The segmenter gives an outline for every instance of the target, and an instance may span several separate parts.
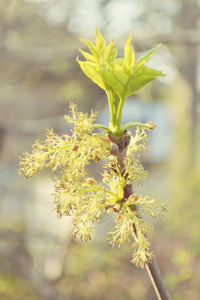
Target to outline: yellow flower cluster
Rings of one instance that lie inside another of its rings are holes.
[[[71,115],[64,117],[66,121],[74,125],[71,136],[67,135],[59,136],[51,130],[47,130],[47,137],[44,143],[38,141],[33,145],[31,153],[25,153],[21,159],[19,173],[27,178],[29,178],[39,170],[45,168],[50,169],[55,175],[55,203],[58,216],[67,215],[71,215],[73,219],[73,236],[86,241],[90,240],[94,223],[99,221],[104,214],[109,214],[113,213],[117,215],[115,231],[111,233],[111,243],[120,245],[127,241],[131,241],[131,239],[137,232],[137,240],[134,246],[135,251],[133,257],[133,262],[138,266],[143,267],[146,262],[151,258],[150,244],[148,240],[147,235],[151,227],[144,222],[143,217],[144,212],[152,216],[160,215],[163,208],[159,203],[154,200],[150,200],[147,196],[144,197],[133,194],[126,198],[125,188],[134,182],[139,182],[147,175],[143,167],[140,162],[138,155],[140,151],[145,149],[145,144],[148,139],[148,136],[144,128],[137,127],[135,137],[128,133],[130,139],[124,160],[123,172],[118,160],[118,155],[119,150],[116,144],[112,141],[107,133],[95,132],[92,126],[96,118],[96,114],[92,112],[90,115],[78,112],[75,104],[70,104]],[[90,177],[87,171],[87,167],[92,161],[99,162],[100,159],[104,161],[104,169],[102,172],[102,180],[99,184],[95,179]],[[137,212],[135,207],[138,207]]]

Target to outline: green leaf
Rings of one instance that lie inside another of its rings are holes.
[[[99,58],[99,55],[96,47],[91,41],[83,39],[80,39],[80,41],[86,44],[87,44],[88,48],[89,46],[90,51],[94,57]]]
[[[112,68],[101,66],[99,68],[100,73],[103,79],[120,97],[123,95],[124,91],[128,78],[128,77],[123,70],[124,69],[120,66],[116,64],[114,64]]]
[[[96,60],[94,56],[86,52],[81,49],[79,49],[79,50],[83,56],[84,56],[86,60],[92,62],[96,62]]]
[[[126,92],[126,97],[127,97],[133,94],[146,85],[151,81],[155,79],[156,77],[161,76],[165,76],[161,71],[150,68],[146,66],[143,66],[139,68],[138,71],[134,72],[131,80]]]
[[[115,43],[112,41],[106,46],[105,50],[104,55],[105,60],[109,62],[109,61],[113,61],[117,56],[118,52],[118,50]]]
[[[149,60],[153,55],[157,49],[159,49],[162,45],[163,44],[159,44],[158,46],[152,49],[138,61],[137,62],[135,65],[135,71],[136,71],[141,67],[148,61],[149,61]]]
[[[99,32],[97,28],[96,27],[95,33],[96,31],[96,48],[98,52],[102,53],[104,50],[106,46],[106,45],[105,41],[103,37]]]
[[[131,33],[125,45],[124,52],[124,64],[125,68],[126,68],[131,71],[132,67],[133,68],[135,61],[135,55],[132,45],[131,47],[131,42],[133,34]]]
[[[77,62],[78,62],[82,70],[87,77],[88,77],[95,83],[100,87],[105,90],[106,90],[106,87],[104,82],[98,72],[97,68],[97,64],[91,62],[85,61],[80,61],[77,57]]]

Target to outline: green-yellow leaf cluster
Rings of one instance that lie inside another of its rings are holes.
[[[90,53],[80,50],[81,53],[86,61],[82,61],[78,58],[77,60],[86,76],[87,76],[107,93],[111,92],[117,94],[119,97],[124,99],[133,94],[158,76],[165,76],[161,71],[150,68],[145,65],[155,52],[161,45],[159,45],[155,48],[149,51],[146,55],[136,62],[135,61],[135,53],[131,44],[132,34],[129,37],[124,48],[124,58],[117,58],[118,50],[116,44],[112,41],[107,45],[102,35],[101,35],[96,28],[96,44],[94,44],[88,40],[81,40],[88,46]]]

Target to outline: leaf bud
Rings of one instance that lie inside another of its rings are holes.
[[[134,202],[138,200],[138,196],[135,194],[131,194],[128,199],[129,200]]]
[[[77,144],[75,144],[72,150],[75,151],[77,151],[79,147]]]
[[[98,183],[92,178],[88,178],[87,180],[87,184],[94,185]]]

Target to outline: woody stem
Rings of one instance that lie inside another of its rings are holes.
[[[146,263],[145,267],[148,275],[152,284],[158,300],[169,300],[171,299],[167,289],[162,280],[160,272],[155,256],[153,256],[151,262]],[[118,163],[120,167],[122,173],[124,173],[125,169],[124,163],[123,160],[126,152],[126,148],[128,145],[130,141],[130,136],[125,132],[121,137],[121,138],[119,142],[115,141],[112,141],[116,143],[119,148],[119,153],[117,159],[118,159]],[[126,185],[124,188],[124,198],[128,198],[133,192],[132,185]],[[135,238],[137,241],[137,232],[135,229]]]

